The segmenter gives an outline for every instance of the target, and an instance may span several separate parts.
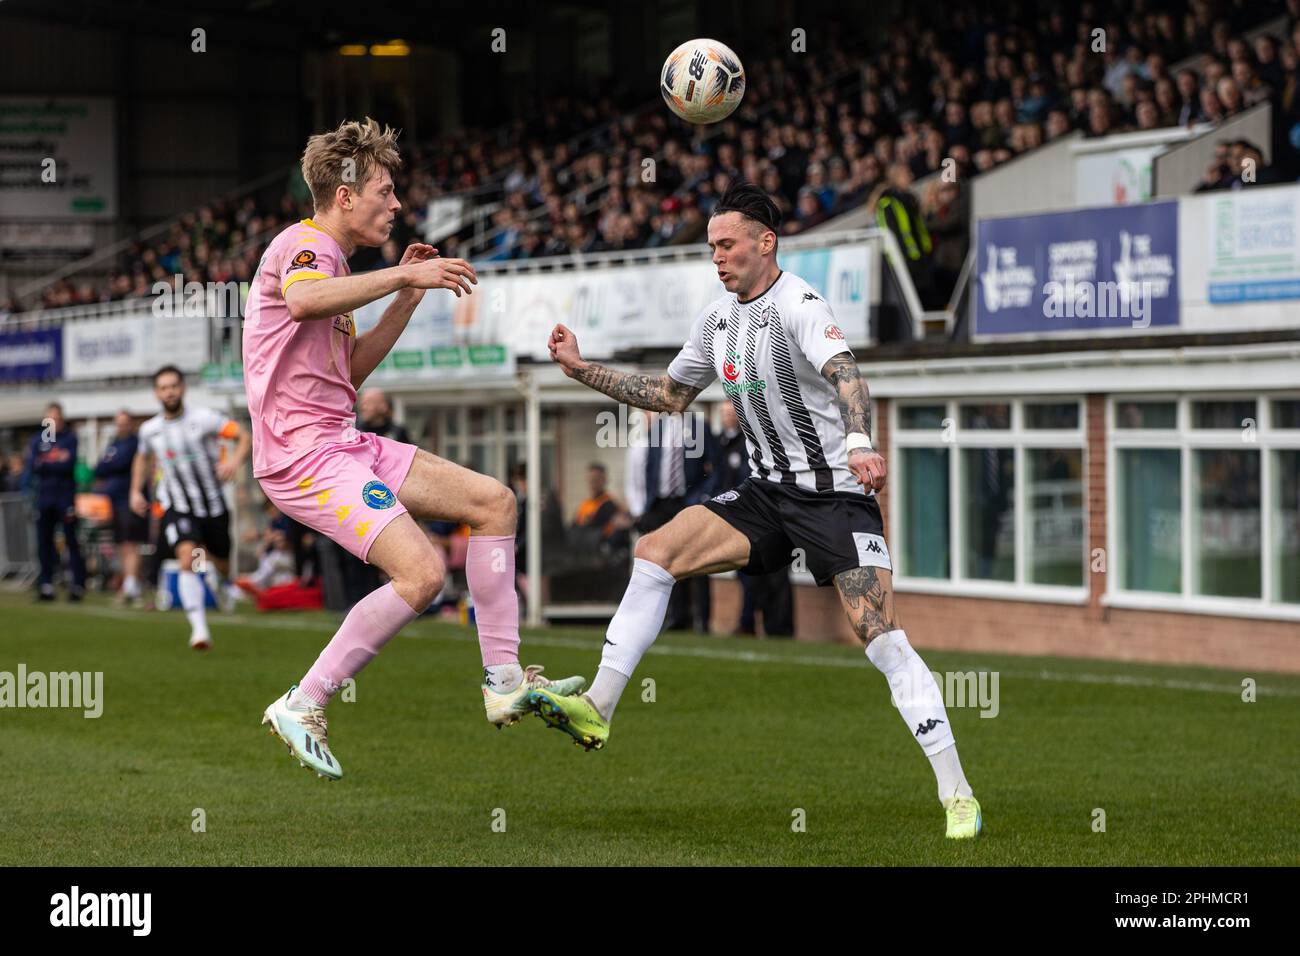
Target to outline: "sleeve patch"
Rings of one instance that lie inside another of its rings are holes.
[[[294,255],[288,268],[285,274],[297,270],[317,269],[317,259],[315,251],[308,249],[303,249]]]

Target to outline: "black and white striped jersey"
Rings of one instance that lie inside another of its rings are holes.
[[[819,492],[842,491],[863,493],[847,466],[846,434],[835,390],[820,372],[832,355],[851,352],[827,302],[803,279],[784,270],[765,292],[744,304],[731,292],[711,302],[694,321],[688,340],[668,368],[668,375],[680,383],[703,388],[719,378],[736,411],[746,442],[754,476]]]
[[[160,473],[155,491],[156,499],[164,508],[199,517],[218,517],[227,511],[216,469],[219,458],[218,439],[233,437],[237,429],[227,416],[211,409],[187,406],[178,417],[169,419],[160,413],[144,423],[139,430],[140,452],[151,452]]]

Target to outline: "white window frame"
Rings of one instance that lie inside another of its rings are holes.
[[[1300,449],[1300,429],[1274,429],[1271,425],[1273,400],[1300,399],[1300,392],[1234,392],[1193,392],[1108,395],[1106,403],[1107,507],[1107,553],[1109,558],[1106,590],[1102,599],[1105,605],[1128,609],[1177,611],[1216,615],[1280,619],[1300,621],[1300,604],[1284,603],[1273,597],[1277,592],[1272,563],[1273,533],[1271,520],[1274,492],[1272,451]],[[1245,444],[1260,453],[1261,513],[1261,598],[1223,597],[1193,593],[1194,562],[1192,548],[1192,454],[1194,450],[1239,449]],[[1180,569],[1181,591],[1177,594],[1124,589],[1119,544],[1118,451],[1126,448],[1179,450],[1181,498],[1180,535],[1181,562]],[[1255,441],[1244,444],[1241,429],[1192,429],[1192,402],[1252,400],[1256,402]],[[1123,402],[1176,402],[1176,424],[1174,429],[1116,429],[1116,407]]]
[[[894,560],[894,588],[899,591],[1082,605],[1088,603],[1089,554],[1087,403],[1082,395],[1043,395],[1022,396],[971,396],[898,399],[890,403],[890,485],[893,490],[889,496],[890,544]],[[1026,448],[1067,448],[1081,452],[1083,483],[1083,546],[1080,559],[1085,581],[1079,586],[1037,584],[1027,580],[1025,537],[1030,529],[1027,517]],[[960,478],[960,450],[967,448],[1013,448],[1015,481],[1013,512],[1015,551],[1015,581],[1007,582],[968,578],[963,571],[964,531],[961,519],[964,512],[964,491]],[[902,522],[902,498],[907,492],[906,466],[901,450],[909,447],[948,448],[949,453],[949,523],[950,573],[947,579],[905,576],[899,573],[906,540]],[[1078,409],[1078,426],[1073,429],[1025,429],[1025,404],[1061,404],[1074,403]],[[943,405],[944,420],[952,423],[954,441],[936,441],[933,429],[915,430],[900,428],[901,410],[908,407]],[[1009,429],[961,429],[960,416],[961,406],[1009,403],[1011,416]]]
[[[521,402],[504,402],[477,406],[464,405],[431,407],[428,413],[438,421],[438,446],[435,450],[438,455],[469,467],[471,449],[477,444],[486,448],[489,470],[483,473],[505,482],[509,478],[505,473],[506,450],[508,443],[515,442],[527,448],[527,433],[526,404]],[[469,417],[472,408],[478,408],[490,416],[488,428],[480,436],[470,436]],[[554,446],[556,439],[556,421],[554,416],[544,416],[540,439],[544,450],[547,445]],[[514,431],[506,431],[506,410],[514,406],[519,412]],[[444,426],[450,418],[457,419],[458,435],[449,436]]]

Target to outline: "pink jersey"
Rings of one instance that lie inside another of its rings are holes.
[[[245,388],[252,424],[254,476],[259,478],[277,472],[324,443],[347,440],[356,435],[354,411],[356,392],[350,380],[350,357],[356,341],[353,314],[297,322],[290,316],[283,292],[296,281],[350,275],[345,255],[335,240],[308,219],[284,229],[267,248],[258,267],[246,302],[242,349]]]

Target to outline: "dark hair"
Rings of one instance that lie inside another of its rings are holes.
[[[47,404],[45,411],[49,411],[53,409],[57,409],[60,415],[64,417],[65,412],[61,403],[57,401],[52,401]]]
[[[731,182],[711,213],[711,217],[730,212],[736,212],[779,235],[782,215],[778,206],[760,186],[743,180],[736,180]]]
[[[605,465],[599,462],[593,462],[588,465],[588,470],[596,470],[607,474],[607,469]]]
[[[176,375],[179,381],[183,384],[185,380],[183,372],[179,368],[174,365],[169,364],[158,369],[154,374],[152,380],[155,386],[159,377],[165,374],[172,373]]]

